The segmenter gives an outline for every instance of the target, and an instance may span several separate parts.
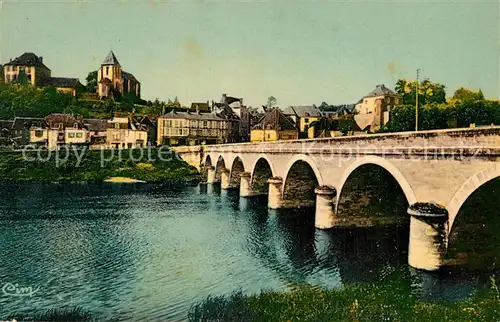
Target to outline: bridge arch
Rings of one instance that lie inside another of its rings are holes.
[[[251,184],[251,188],[254,193],[259,194],[267,194],[269,189],[268,185],[267,180],[275,175],[275,170],[273,165],[267,157],[261,154],[256,160],[252,167]]]
[[[489,182],[495,179],[500,177],[500,163],[495,166],[478,172],[472,176],[467,179],[466,181],[455,193],[448,204],[447,208],[449,216],[448,232],[451,232],[455,221],[460,209],[465,203],[470,196],[484,185]]]
[[[204,159],[202,166],[200,170],[200,174],[202,179],[202,182],[207,182],[208,176],[208,168],[212,166],[212,159],[210,155],[211,154],[207,154]]]
[[[205,168],[211,166],[212,166],[212,159],[210,155],[211,154],[207,154],[204,161],[204,166]]]
[[[291,159],[286,167],[286,176],[283,183],[282,199],[285,207],[291,207],[307,205],[310,206],[314,205],[316,199],[315,188],[323,184],[323,180],[321,174],[314,161],[309,157],[305,155],[298,155]]]
[[[217,157],[217,162],[215,166],[215,180],[216,182],[220,182],[222,177],[222,172],[226,167],[225,161],[223,156],[221,155],[219,155],[218,159]]]
[[[240,176],[245,170],[244,164],[242,158],[239,156],[237,156],[233,159],[230,171],[230,177],[229,182],[230,180],[230,186],[235,187],[239,186],[240,184]]]
[[[339,203],[341,199],[342,193],[350,176],[359,168],[366,165],[375,165],[380,167],[389,173],[396,181],[399,185],[403,192],[409,205],[416,203],[417,199],[412,188],[404,176],[392,163],[385,159],[380,157],[374,156],[368,156],[356,160],[345,170],[337,187],[337,195],[335,209],[336,213],[338,211]]]

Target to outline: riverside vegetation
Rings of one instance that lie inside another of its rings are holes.
[[[159,183],[194,182],[199,180],[198,170],[176,156],[174,152],[154,148],[150,149],[112,150],[73,150],[49,151],[1,152],[0,157],[0,177],[2,181],[47,182],[101,182],[112,177],[125,177],[145,181],[149,183]]]
[[[491,276],[489,286],[476,292],[472,297],[457,302],[427,301],[419,299],[417,287],[413,286],[404,278],[391,279],[371,284],[355,285],[346,285],[339,289],[326,290],[309,286],[300,286],[288,292],[281,292],[265,291],[260,294],[248,296],[239,291],[228,296],[211,297],[191,307],[188,317],[190,321],[441,321],[500,321],[500,294],[494,278]]]
[[[419,300],[418,288],[410,284],[406,278],[391,278],[376,283],[359,285],[355,284],[344,286],[340,289],[326,290],[309,286],[299,286],[288,292],[265,291],[260,294],[247,296],[240,291],[227,296],[209,297],[202,302],[192,306],[188,314],[189,321],[333,321],[479,321],[500,321],[500,294],[493,275],[488,286],[478,291],[470,298],[456,302],[432,301]],[[95,321],[99,319],[89,311],[78,307],[74,308],[53,309],[29,316],[10,315],[11,319],[31,321]]]

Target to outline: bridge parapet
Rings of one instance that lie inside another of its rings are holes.
[[[492,149],[497,153],[500,148],[500,126],[487,126],[489,127],[453,129],[412,132],[405,132],[382,134],[374,134],[354,136],[293,140],[227,144],[206,146],[202,148],[206,151],[225,153],[231,152],[270,153],[284,152],[323,153],[330,151],[335,154],[351,150],[373,154],[379,152],[383,149],[398,151],[412,150],[414,152],[436,149],[446,149],[450,151],[458,149],[472,150],[479,147]],[[200,148],[190,147],[193,151]]]

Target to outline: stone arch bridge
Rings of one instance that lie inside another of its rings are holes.
[[[409,215],[410,227],[409,264],[414,267],[433,271],[444,265],[447,243],[460,209],[470,195],[483,185],[500,176],[500,126],[487,127],[369,135],[270,142],[178,147],[174,149],[183,159],[200,170],[208,184],[220,183],[222,189],[238,188],[241,197],[268,194],[268,208],[273,209],[310,206],[315,206],[315,227],[325,229],[337,226],[387,224],[387,218],[367,218],[343,214],[343,195],[347,198],[357,188],[372,186],[376,194],[387,188],[395,188],[400,192]],[[382,200],[381,205],[390,206],[393,200]],[[355,184],[350,183],[354,177],[362,178]],[[424,207],[432,203],[438,207]]]

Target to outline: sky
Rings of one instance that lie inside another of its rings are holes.
[[[83,84],[89,71],[97,70],[109,51],[113,50],[124,70],[133,74],[141,82],[143,99],[169,100],[177,96],[182,104],[220,99],[223,93],[244,99],[244,103],[256,107],[266,103],[268,96],[275,96],[279,106],[328,103],[333,104],[353,104],[380,84],[393,88],[398,78],[416,78],[416,68],[421,68],[421,76],[446,85],[449,97],[460,86],[482,90],[487,98],[499,99],[500,52],[499,1],[456,1],[452,2],[396,1],[328,1],[309,2],[275,1],[215,1],[64,1],[26,1],[0,0],[0,62],[4,63],[28,51],[43,57],[53,76],[79,78]]]

